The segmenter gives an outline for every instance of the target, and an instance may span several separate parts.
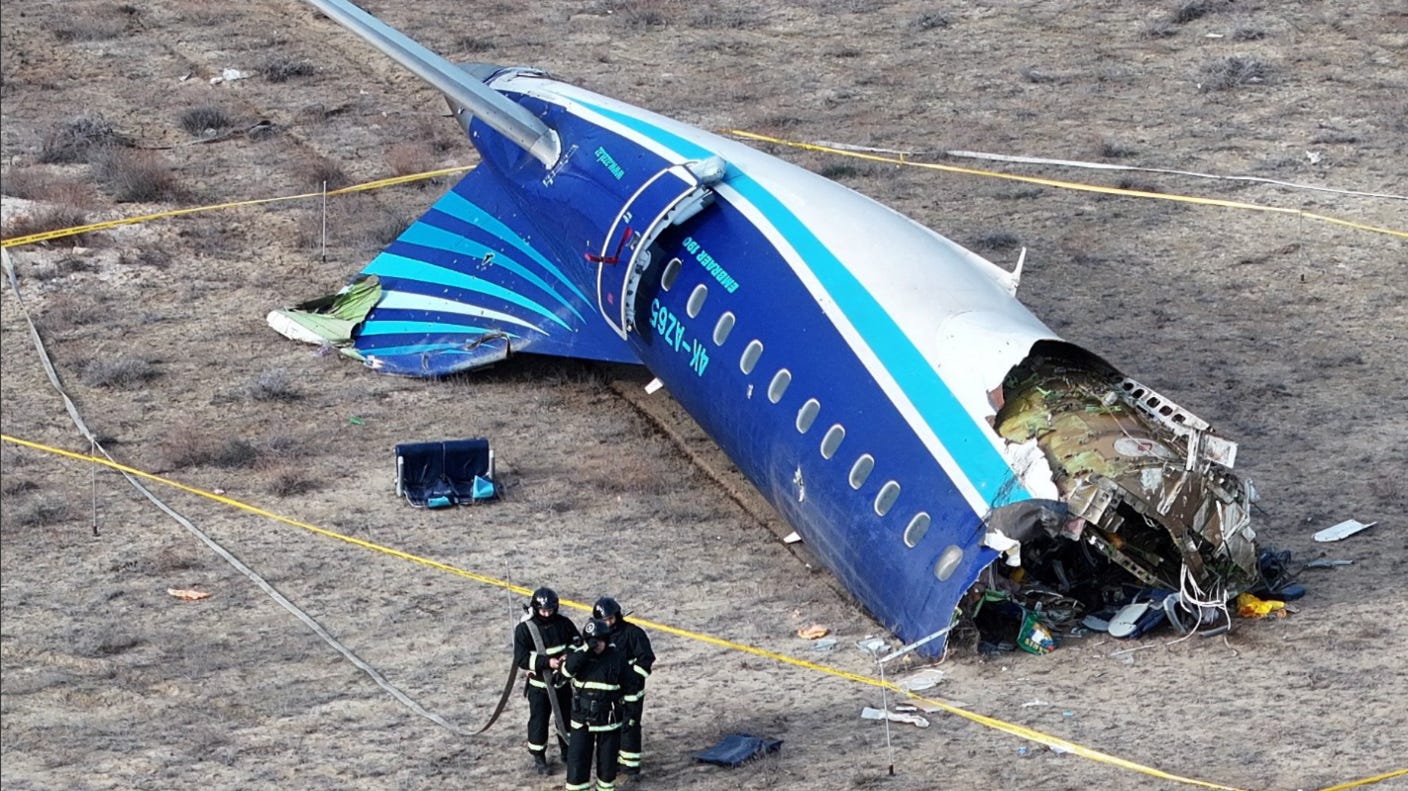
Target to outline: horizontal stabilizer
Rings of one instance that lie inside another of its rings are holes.
[[[520,352],[614,362],[638,362],[637,356],[602,320],[583,289],[596,272],[580,260],[560,261],[528,240],[549,236],[499,188],[486,168],[470,172],[380,254],[375,257],[352,284],[335,295],[269,314],[269,324],[290,338],[331,345],[383,372],[422,377],[436,377],[488,365]]]

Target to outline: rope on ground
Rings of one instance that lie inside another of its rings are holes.
[[[125,225],[138,224],[158,219],[241,207],[348,194],[469,171],[474,166],[462,166],[377,180],[328,191],[248,200],[171,210],[157,213],[117,219],[75,227],[57,229],[0,240],[0,247],[6,248],[34,244],[55,239],[110,229]]]
[[[1164,168],[1036,157],[961,150],[920,151],[874,147],[830,141],[818,140],[815,144],[843,150],[896,155],[906,159],[918,156],[977,159],[981,160],[1098,170],[1154,173],[1208,179],[1260,183],[1297,190],[1316,191],[1350,196],[1408,201],[1408,195],[1353,190],[1252,176],[1219,174]]]
[[[86,424],[76,406],[68,395],[23,301],[8,252],[0,248],[0,262],[28,326],[30,335],[50,382],[62,399],[71,419],[81,434],[106,460],[90,455],[89,460],[118,469],[135,489],[262,590],[389,694],[417,714],[460,736],[468,735],[438,715],[427,710],[386,679],[376,668],[368,664],[337,639],[315,619],[286,597],[261,576],[186,518],[168,505],[140,483],[130,470],[115,462]]]
[[[1362,779],[1320,789],[1320,791],[1344,791],[1348,789],[1366,786],[1397,777],[1408,776],[1408,768],[1402,768],[1385,773]]]
[[[1237,788],[1172,774],[1014,724],[970,712],[943,702],[920,697],[894,683],[717,637],[635,617],[634,622],[643,627],[679,637],[753,655],[779,663],[869,686],[887,689],[899,695],[912,697],[978,724],[1098,762],[1165,780],[1222,791],[1241,791]],[[253,505],[121,464],[109,459],[65,450],[7,435],[0,434],[2,441],[76,460],[106,466],[132,476],[148,480],[233,507],[237,509],[353,545],[402,559],[526,596],[532,595],[527,588],[393,548],[343,534],[273,513]],[[587,612],[592,605],[563,598],[560,605]]]
[[[1408,239],[1408,231],[1380,227],[1304,210],[1169,193],[1161,193],[1026,176],[927,162],[914,162],[905,157],[843,149],[827,145],[788,140],[730,128],[727,133],[740,138],[801,149],[891,164],[1006,180],[1072,190],[1186,203],[1260,212],[1290,215],[1364,231]]]

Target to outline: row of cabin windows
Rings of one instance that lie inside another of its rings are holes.
[[[921,511],[912,517],[901,536],[907,547],[915,548],[926,534],[931,524],[930,514]],[[873,503],[875,514],[883,517],[892,509],[902,490],[898,482],[890,480],[882,486]],[[963,551],[954,544],[941,553],[933,571],[941,581],[949,579],[962,559]],[[874,457],[867,453],[856,459],[847,478],[850,486],[857,491],[864,485],[875,465]],[[828,429],[820,442],[820,455],[829,461],[836,454],[846,433],[842,425],[836,424]],[[820,402],[812,397],[798,409],[795,426],[799,433],[806,434],[811,428],[820,410]],[[746,344],[738,366],[745,375],[752,375],[764,351],[761,341],[755,339]],[[779,403],[791,383],[792,374],[782,367],[774,375],[767,389],[767,397],[772,404]],[[736,324],[736,315],[726,310],[716,322],[712,335],[715,346],[723,346]],[[694,288],[685,304],[689,318],[698,318],[708,297],[708,287],[701,283]],[[662,290],[669,291],[676,281],[682,266],[680,258],[673,258],[667,264],[661,279]]]

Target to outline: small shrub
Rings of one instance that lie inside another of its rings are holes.
[[[211,456],[213,443],[208,430],[191,422],[180,422],[168,429],[159,442],[158,449],[165,471],[201,465],[207,463]]]
[[[21,479],[9,478],[0,483],[0,495],[7,497],[13,496],[32,491],[36,491],[40,488],[38,484],[31,480],[27,479]]]
[[[123,33],[125,29],[125,24],[122,20],[110,19],[100,19],[89,16],[85,16],[72,24],[66,25],[54,29],[53,34],[58,41],[66,43],[71,42],[87,42],[111,40]]]
[[[116,131],[112,123],[98,114],[85,114],[52,128],[42,142],[39,162],[46,164],[65,164],[85,161],[94,150],[129,147],[134,144],[130,138]]]
[[[657,3],[646,0],[612,0],[607,5],[607,13],[615,18],[629,30],[643,30],[651,28],[663,28],[669,24],[669,19],[659,7]]]
[[[94,194],[91,187],[88,183],[65,177],[55,177],[46,168],[34,167],[19,167],[6,171],[4,193],[17,197],[73,207],[86,208],[92,206]]]
[[[1006,231],[994,231],[983,234],[973,241],[973,246],[978,249],[993,250],[1006,250],[1019,246],[1021,241],[1019,235]]]
[[[189,109],[182,114],[180,121],[181,127],[188,133],[197,137],[204,137],[217,135],[231,127],[233,123],[229,116],[221,109],[213,106],[203,106]]]
[[[826,178],[834,180],[840,180],[857,177],[862,175],[862,171],[853,164],[845,163],[834,163],[823,167],[820,171],[820,175]]]
[[[259,458],[259,451],[251,444],[245,440],[230,438],[216,445],[209,459],[209,463],[215,466],[226,469],[240,469],[254,466]]]
[[[79,227],[87,224],[87,218],[83,211],[69,206],[48,206],[26,214],[15,214],[7,217],[0,233],[6,239],[26,236],[64,229]],[[86,233],[67,237],[73,244],[89,238]]]
[[[175,199],[179,196],[178,182],[170,166],[153,151],[110,148],[96,152],[92,159],[95,177],[118,202],[152,202]]]
[[[284,55],[275,55],[268,59],[259,67],[259,71],[267,81],[274,83],[281,83],[295,77],[302,77],[311,76],[316,73],[316,68],[311,62],[300,59],[294,59]]]
[[[493,50],[496,46],[495,42],[488,38],[468,35],[461,37],[456,43],[461,50],[467,53],[487,52]]]
[[[1217,10],[1226,4],[1226,0],[1182,0],[1170,14],[1170,21],[1176,24],[1185,24],[1201,18]]]
[[[1048,73],[1040,71],[1034,66],[1026,66],[1019,69],[1019,73],[1023,79],[1030,83],[1037,84],[1051,83],[1058,82],[1059,78]]]
[[[286,402],[295,401],[303,397],[292,382],[288,373],[285,369],[269,369],[260,373],[254,382],[249,386],[249,396],[255,401],[281,401]]]
[[[765,19],[764,13],[756,7],[742,7],[730,3],[727,7],[721,8],[713,4],[697,6],[693,11],[691,22],[696,28],[741,30],[759,27]]]
[[[424,144],[402,142],[394,145],[388,149],[385,159],[388,167],[395,176],[402,176],[420,173],[434,169],[436,163],[433,156]]]
[[[148,267],[156,269],[165,269],[171,264],[171,256],[167,251],[157,248],[145,248],[133,251],[125,251],[120,255],[119,264],[126,266],[133,266]]]
[[[1162,19],[1158,19],[1150,22],[1146,25],[1143,31],[1143,38],[1158,39],[1171,38],[1177,35],[1179,31],[1178,27],[1170,21]]]
[[[350,185],[350,179],[337,163],[320,156],[310,156],[299,163],[295,168],[295,174],[302,183],[310,185],[314,188],[320,190],[325,187],[330,190]]]
[[[113,358],[99,358],[91,360],[81,369],[80,376],[81,380],[90,387],[129,389],[139,386],[160,375],[150,361],[142,358],[124,356]]]
[[[291,466],[279,466],[270,470],[266,475],[266,487],[269,492],[280,497],[288,497],[307,493],[316,489],[320,486],[320,482],[315,478],[307,474],[304,468]]]
[[[1203,67],[1200,88],[1203,92],[1228,90],[1246,85],[1264,83],[1270,78],[1271,69],[1268,65],[1256,59],[1243,56],[1230,56],[1207,64]]]
[[[1101,140],[1099,151],[1100,156],[1109,159],[1123,159],[1135,156],[1137,152],[1133,147],[1111,140]]]
[[[74,518],[73,511],[67,499],[41,499],[28,503],[16,512],[14,518],[16,525],[22,527],[39,527],[66,522]]]
[[[922,14],[915,20],[914,27],[921,31],[948,28],[951,24],[951,20],[949,16],[941,12],[931,11]]]

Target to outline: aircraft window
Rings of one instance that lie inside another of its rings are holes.
[[[690,318],[694,318],[698,316],[702,309],[708,294],[708,288],[703,284],[698,284],[692,292],[686,304],[686,312]]]
[[[790,384],[792,378],[790,372],[786,369],[779,369],[771,381],[768,391],[769,400],[773,403],[778,403],[781,399]]]
[[[720,317],[714,329],[713,336],[714,343],[721,346],[726,340],[734,327],[735,321],[735,315],[731,312],[724,312]]]
[[[744,374],[751,374],[755,367],[763,351],[763,346],[761,342],[757,340],[753,340],[748,344],[743,353],[740,362],[740,368]]]
[[[873,506],[878,516],[883,516],[892,508],[900,493],[900,487],[898,483],[894,481],[889,481],[882,486]]]
[[[796,426],[799,433],[806,433],[812,425],[819,412],[820,404],[818,400],[814,399],[809,399],[799,410],[796,421]]]
[[[821,454],[824,458],[829,459],[833,457],[845,436],[845,428],[838,424],[832,426],[825,435],[821,443]]]
[[[903,539],[907,547],[914,548],[922,540],[931,524],[931,517],[925,512],[920,512],[911,519],[904,532]]]
[[[941,581],[947,581],[957,569],[963,558],[963,550],[955,545],[950,545],[940,556],[935,565],[935,576]]]
[[[857,490],[860,489],[874,468],[874,460],[872,456],[868,454],[862,454],[856,461],[851,470],[849,477],[849,482],[852,488]]]
[[[661,288],[665,291],[669,291],[675,283],[682,268],[682,260],[676,257],[671,259],[666,265],[661,278]]]

